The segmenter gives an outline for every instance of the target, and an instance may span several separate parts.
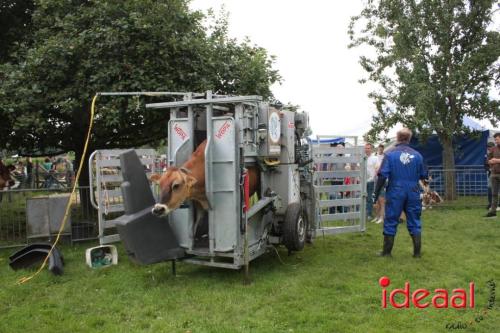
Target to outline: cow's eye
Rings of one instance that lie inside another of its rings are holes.
[[[173,192],[174,191],[178,189],[179,188],[179,184],[173,184],[172,187]]]

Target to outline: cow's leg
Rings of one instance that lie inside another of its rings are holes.
[[[206,211],[201,204],[196,201],[194,201],[195,211],[195,221],[193,227],[193,236],[195,239],[197,231],[197,230],[201,221],[202,221],[204,216],[205,216]]]

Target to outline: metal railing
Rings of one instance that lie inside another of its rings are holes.
[[[43,208],[43,206],[40,211],[40,205],[44,205],[41,200],[37,205],[39,212],[28,211],[29,201],[35,201],[39,199],[47,198],[56,195],[69,194],[71,189],[14,189],[0,192],[0,248],[22,246],[40,239],[45,240],[54,240],[58,231],[51,230],[45,237],[36,237],[33,225],[39,225],[41,229],[46,228],[49,222],[52,207]],[[79,187],[71,200],[71,208],[69,232],[64,233],[72,242],[87,240],[96,239],[98,234],[97,213],[89,201],[89,187]],[[60,221],[53,221],[59,226],[62,221],[62,217]]]
[[[366,223],[366,158],[362,147],[357,146],[357,137],[353,138],[353,143],[349,144],[347,148],[343,145],[335,147],[329,143],[321,143],[322,136],[318,136],[317,141],[312,143],[312,149],[311,153],[315,167],[313,179],[316,204],[316,225],[318,234],[333,234],[347,232],[364,231]]]
[[[464,207],[477,206],[487,206],[488,182],[488,177],[483,165],[470,165],[468,166],[458,166],[453,169],[444,169],[438,166],[429,167],[429,175],[432,179],[430,185],[431,189],[436,192],[444,198],[445,197],[446,177],[454,176],[455,180],[455,186],[454,188],[457,199],[451,202],[445,200],[440,206],[460,206]]]

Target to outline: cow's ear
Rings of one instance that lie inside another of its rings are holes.
[[[159,183],[159,181],[161,177],[161,175],[159,174],[153,174],[149,177],[150,181],[151,181],[155,183]]]
[[[191,174],[192,172],[188,169],[184,167],[180,167],[179,170],[184,173],[187,174]]]
[[[190,175],[187,175],[186,178],[186,185],[190,188],[196,184],[197,180],[196,178]]]

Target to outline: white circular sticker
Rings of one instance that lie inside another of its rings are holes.
[[[276,112],[272,112],[269,118],[269,135],[272,142],[277,143],[279,142],[280,136],[280,122],[278,114]]]

